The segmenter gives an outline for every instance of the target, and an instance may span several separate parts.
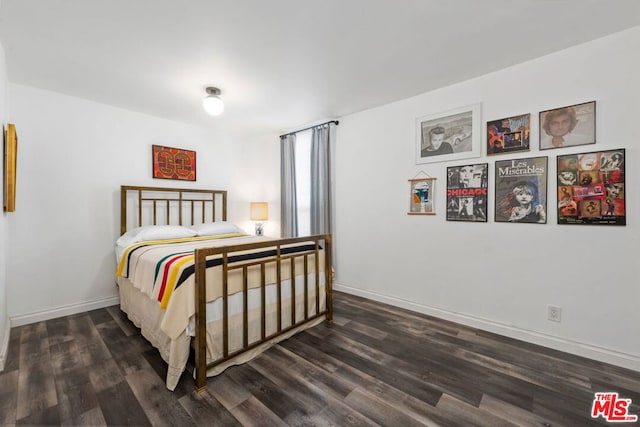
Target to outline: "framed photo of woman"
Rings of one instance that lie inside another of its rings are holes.
[[[540,112],[539,119],[539,126],[540,150],[592,144],[596,144],[596,101],[589,102],[553,109]]]

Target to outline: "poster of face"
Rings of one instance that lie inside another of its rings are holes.
[[[596,125],[596,102],[592,101],[586,103],[563,107],[540,112],[539,117],[539,126],[540,150],[590,144],[594,144],[596,141],[595,123]]]
[[[610,225],[626,225],[625,188],[625,149],[620,149],[578,154],[562,155],[557,157],[558,209],[558,224],[587,224]]]
[[[488,164],[484,164],[480,164],[457,166],[447,168],[447,209],[446,220],[452,221],[487,222],[488,172]]]
[[[487,122],[487,155],[525,151],[529,151],[530,131],[530,114],[526,114]]]
[[[546,197],[547,179],[547,157],[516,159],[495,162],[495,222],[546,223],[547,201]]]

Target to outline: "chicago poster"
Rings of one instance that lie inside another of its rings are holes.
[[[447,209],[446,220],[451,221],[487,222],[488,168],[488,164],[484,164],[466,165],[447,168]]]

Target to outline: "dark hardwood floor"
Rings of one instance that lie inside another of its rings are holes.
[[[195,394],[193,379],[185,373],[174,393],[164,388],[165,366],[157,353],[116,306],[11,329],[8,362],[0,377],[0,425],[225,425],[371,425],[394,426],[428,425],[451,426],[573,426],[608,425],[604,418],[592,419],[590,413],[595,392],[615,391],[633,401],[629,413],[640,414],[640,373],[522,342],[341,293],[335,293],[335,324],[331,329],[322,324],[286,340],[245,365],[234,367],[208,381],[208,392]]]

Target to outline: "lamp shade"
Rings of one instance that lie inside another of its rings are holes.
[[[215,116],[220,115],[224,110],[224,104],[222,100],[217,96],[213,95],[210,95],[203,99],[203,107],[208,114]]]
[[[207,87],[205,92],[209,95],[203,100],[203,107],[207,113],[213,116],[220,115],[224,110],[224,103],[219,97],[221,90],[215,87]]]
[[[250,202],[250,219],[254,221],[263,221],[268,220],[268,202]]]

